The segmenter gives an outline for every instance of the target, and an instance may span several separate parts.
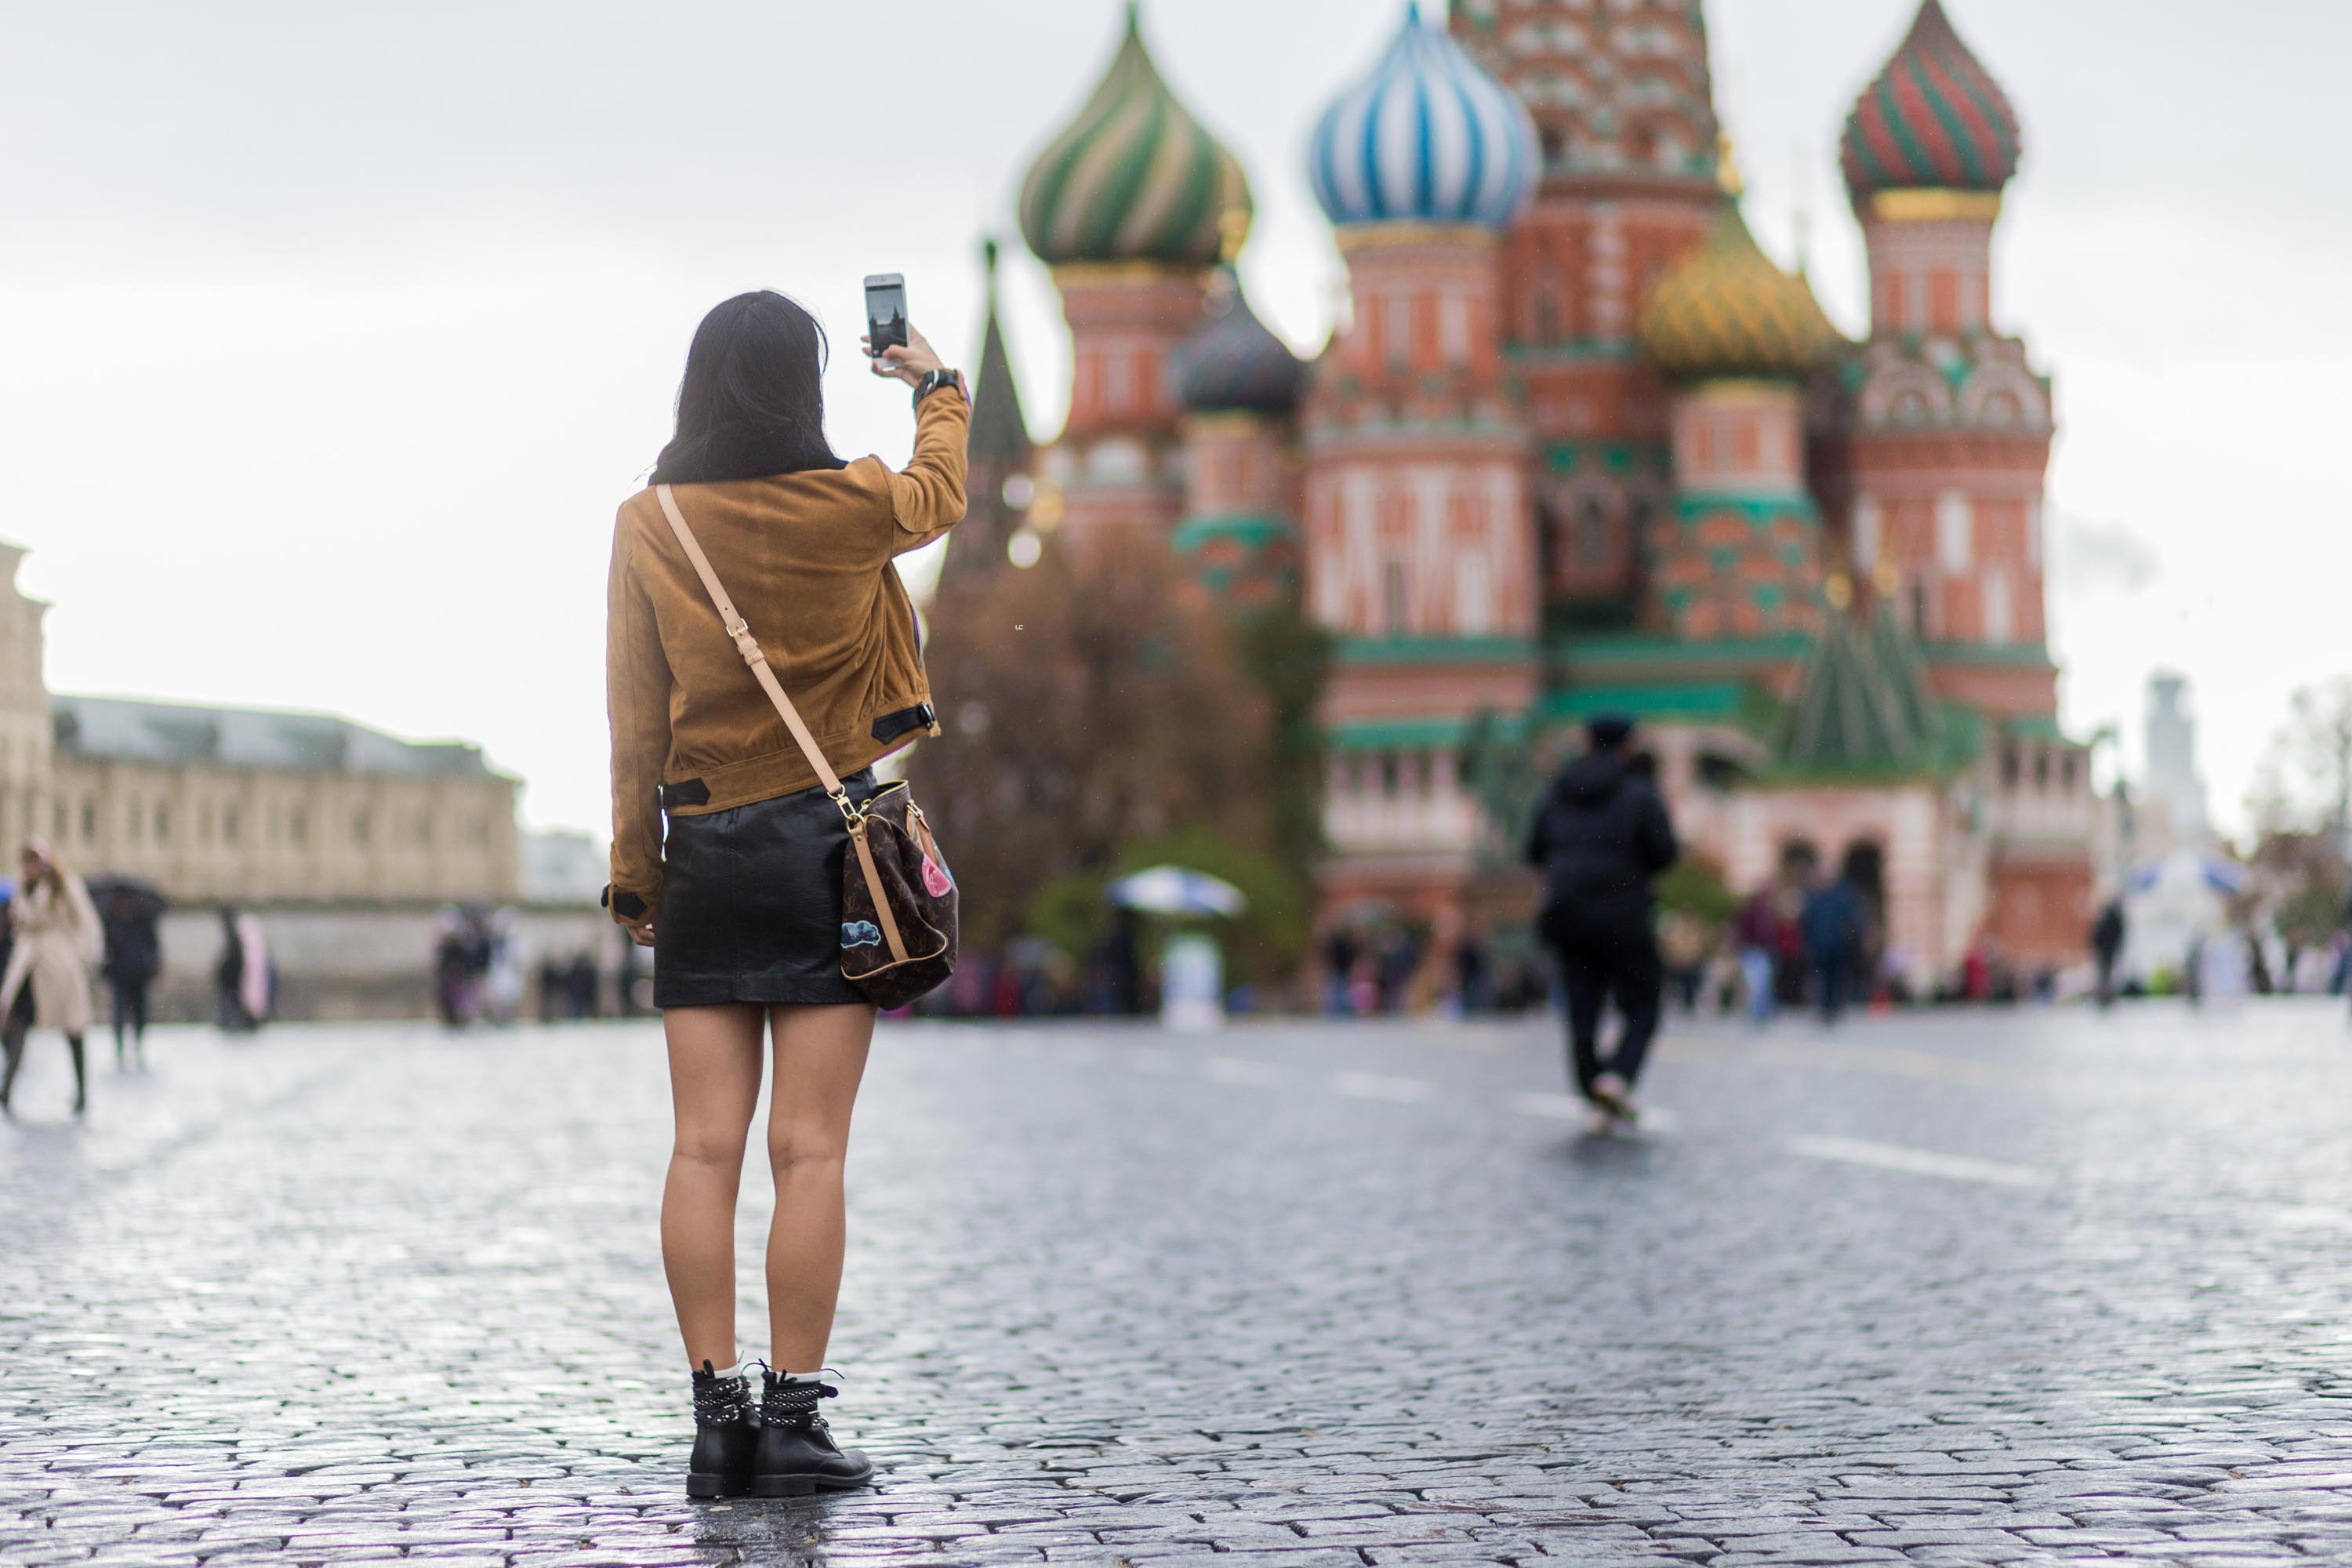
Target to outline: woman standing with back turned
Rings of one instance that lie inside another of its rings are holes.
[[[791,1496],[866,1484],[873,1468],[862,1454],[836,1447],[817,1409],[836,1392],[822,1377],[845,1249],[844,1158],[876,1010],[839,973],[845,823],[730,637],[651,489],[625,502],[617,519],[608,595],[608,688],[615,817],[608,905],[636,942],[656,949],[655,1003],[663,1011],[677,1128],[660,1216],[664,1263],[690,1367],[697,1436],[688,1474],[689,1496]],[[678,397],[677,430],[655,468],[850,796],[862,801],[876,788],[870,763],[934,728],[912,606],[892,559],[932,540],[963,516],[968,395],[919,333],[872,365],[915,386],[916,450],[902,473],[870,457],[845,463],[831,452],[823,429],[824,335],[813,317],[782,295],[759,291],[721,302],[697,329]],[[776,1074],[767,1138],[777,1201],[766,1253],[771,1346],[756,1415],[734,1332],[734,1213],[746,1142],[761,1084],[763,1033],[772,1035]]]

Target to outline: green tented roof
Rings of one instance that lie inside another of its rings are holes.
[[[1866,628],[1841,611],[1830,615],[1808,658],[1799,690],[1784,715],[1776,748],[1780,769],[1809,777],[1889,776],[1939,772],[1945,762],[1937,711],[1931,704],[1916,649],[1884,608]]]

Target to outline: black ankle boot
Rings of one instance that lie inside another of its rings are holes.
[[[717,1374],[708,1359],[692,1377],[692,1395],[697,1431],[688,1474],[688,1495],[691,1500],[741,1496],[750,1489],[761,1437],[746,1376]]]
[[[849,1489],[869,1484],[874,1466],[862,1452],[838,1448],[818,1410],[822,1399],[835,1396],[838,1391],[813,1374],[796,1377],[764,1372],[761,1429],[752,1489],[760,1497],[803,1497],[820,1490]]]

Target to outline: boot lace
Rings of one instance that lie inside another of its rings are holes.
[[[778,1375],[772,1371],[765,1373],[761,1414],[761,1425],[830,1430],[820,1412],[821,1400],[837,1397],[839,1390],[824,1378],[841,1379],[842,1373],[826,1367],[806,1382]]]

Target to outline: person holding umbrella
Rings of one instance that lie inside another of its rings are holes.
[[[67,1037],[76,1082],[75,1116],[87,1110],[87,1073],[83,1040],[92,1022],[93,1012],[87,972],[101,952],[101,922],[82,879],[57,864],[45,839],[36,834],[26,840],[20,855],[21,879],[13,911],[15,943],[0,984],[0,1017],[5,1017],[21,990],[29,983],[34,999],[37,1026],[58,1029]],[[7,1110],[22,1049],[11,1051],[0,1077],[0,1110]]]

